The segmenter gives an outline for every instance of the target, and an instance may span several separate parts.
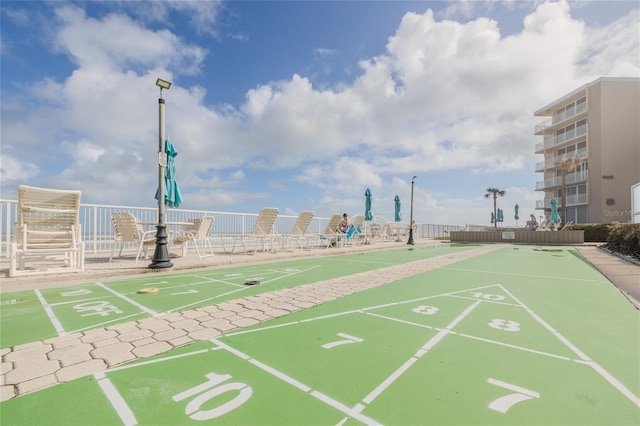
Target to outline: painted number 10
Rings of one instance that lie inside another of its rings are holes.
[[[252,388],[246,384],[237,382],[227,383],[223,383],[232,378],[231,374],[221,375],[210,373],[204,376],[209,380],[204,383],[173,396],[173,400],[177,402],[196,396],[186,405],[185,412],[192,420],[209,420],[225,414],[239,407],[251,397],[252,393]],[[232,391],[237,391],[238,395],[219,406],[208,410],[201,410],[202,405],[211,399],[223,394]]]
[[[501,295],[492,294],[480,293],[472,293],[473,298],[480,298],[482,299],[496,301],[500,301],[505,300],[505,297]]]

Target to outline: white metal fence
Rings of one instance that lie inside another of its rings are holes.
[[[114,238],[113,228],[110,221],[111,213],[116,212],[127,212],[131,213],[144,223],[152,224],[157,223],[157,208],[90,204],[82,204],[80,210],[80,220],[82,231],[82,236],[87,253],[105,252],[111,250]],[[167,209],[166,222],[184,222],[192,218],[198,218],[206,215],[214,217],[214,222],[210,233],[211,237],[222,235],[244,234],[251,233],[259,213],[241,213],[200,210]],[[2,232],[0,247],[0,257],[7,257],[14,227],[17,216],[17,200],[0,200],[0,225]],[[419,224],[415,238],[431,238],[446,237],[450,231],[465,230],[463,226],[424,224]],[[278,215],[275,226],[275,233],[289,233],[292,229],[298,216],[292,215]],[[310,232],[319,233],[324,232],[329,219],[324,217],[314,217],[309,228]],[[469,230],[479,230],[485,227],[471,226]],[[384,223],[384,218],[375,217]]]

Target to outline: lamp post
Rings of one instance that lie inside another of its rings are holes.
[[[413,176],[411,183],[411,193],[410,214],[410,219],[409,238],[407,244],[412,245],[414,245],[413,232],[413,214],[414,186],[414,182],[417,177],[418,176]]]
[[[170,261],[170,257],[167,245],[167,236],[165,218],[166,213],[165,196],[165,170],[167,162],[167,158],[164,147],[165,135],[165,102],[162,96],[162,90],[170,88],[172,83],[168,81],[157,78],[156,85],[160,88],[159,109],[159,133],[158,156],[159,171],[158,172],[158,220],[156,238],[156,244],[153,258],[151,263],[148,267],[152,269],[170,268],[174,265]]]

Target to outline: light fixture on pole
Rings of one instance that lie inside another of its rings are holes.
[[[409,238],[407,244],[412,245],[414,245],[413,232],[413,216],[414,194],[414,183],[417,176],[413,176],[411,183],[411,192],[410,213],[410,217]]]
[[[157,78],[156,85],[160,88],[159,109],[159,129],[158,162],[159,166],[158,175],[158,220],[156,238],[156,244],[153,258],[149,268],[155,269],[170,268],[174,265],[170,261],[170,257],[167,245],[167,237],[165,215],[166,217],[165,192],[165,170],[167,162],[167,158],[164,147],[165,135],[165,102],[162,96],[162,90],[170,88],[172,83],[168,81]]]

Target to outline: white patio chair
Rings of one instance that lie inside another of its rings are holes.
[[[41,188],[22,185],[18,187],[18,198],[17,221],[15,225],[15,240],[11,243],[9,277],[28,275],[71,272],[80,272],[84,270],[84,245],[81,239],[81,227],[79,221],[79,215],[81,191],[75,190],[60,190]]]
[[[135,262],[138,263],[141,253],[144,253],[145,258],[148,258],[148,247],[155,246],[156,240],[155,238],[156,230],[151,230],[145,231],[139,221],[133,214],[125,212],[115,212],[111,214],[111,221],[115,235],[114,241],[109,259],[111,263],[116,246],[119,246],[119,252],[118,257],[121,257],[124,248],[127,243],[133,243],[137,250]]]
[[[200,259],[214,255],[212,246],[209,240],[209,234],[214,221],[213,216],[205,216],[201,218],[189,219],[190,225],[183,225],[182,229],[172,240],[174,244],[181,244],[183,251],[183,257],[186,256],[189,243],[192,242]]]

